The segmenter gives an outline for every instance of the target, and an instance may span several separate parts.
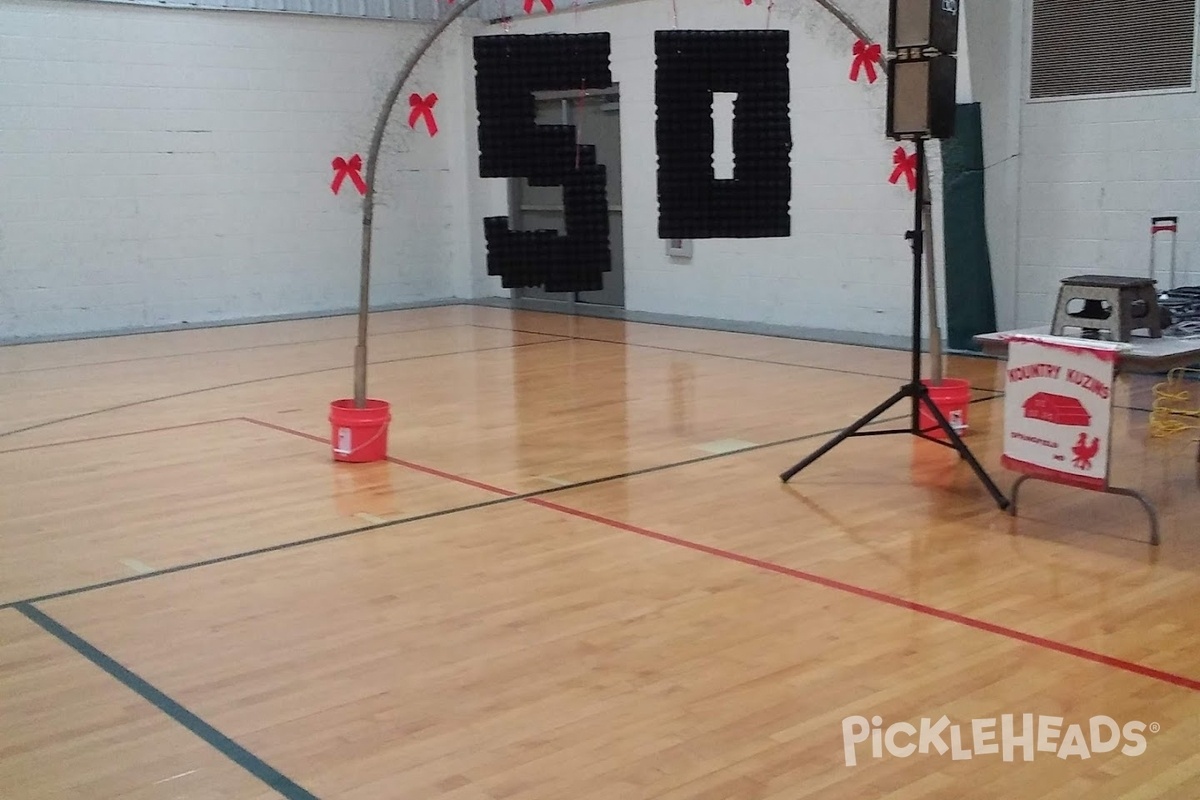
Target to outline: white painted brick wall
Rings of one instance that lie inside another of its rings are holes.
[[[356,306],[361,222],[359,196],[348,181],[337,198],[330,191],[332,156],[367,152],[374,117],[395,72],[425,30],[423,25],[261,13],[180,10],[59,0],[8,0],[0,6],[0,132],[0,339],[323,312]],[[469,247],[461,234],[468,188],[461,162],[464,144],[461,122],[469,39],[462,29],[448,33],[419,66],[409,89],[440,94],[436,111],[443,131],[435,138],[407,128],[407,90],[391,121],[379,172],[372,301],[390,304],[468,295]]]
[[[1150,219],[1160,215],[1179,215],[1176,258],[1177,284],[1200,285],[1200,94],[1185,93],[1024,103],[1021,128],[1022,175],[1019,203],[1019,251],[1016,286],[1017,324],[1023,327],[1050,323],[1061,278],[1087,273],[1150,276]],[[1159,264],[1160,287],[1168,286],[1167,263]]]
[[[1000,22],[990,27],[988,17],[993,12],[1004,12],[1004,4],[989,4],[988,15],[968,13],[968,26],[977,15],[983,19],[978,29],[980,45],[974,48],[975,74],[973,78],[975,99],[981,105],[984,173],[985,219],[998,329],[1012,329],[1016,323],[1016,271],[1018,242],[1017,223],[1020,176],[1020,131],[1019,116],[1020,100],[1014,77],[1006,57],[1014,43],[1005,39]]]
[[[1085,273],[1148,275],[1150,268],[1150,218],[1159,215],[1178,215],[1177,283],[1200,285],[1200,95],[1188,93],[1028,102],[1028,2],[971,4],[967,15],[972,47],[976,96],[983,109],[989,239],[996,292],[998,324],[1001,329],[1049,324],[1062,278]],[[1168,280],[1163,263],[1159,276],[1164,288]]]
[[[648,0],[577,12],[564,2],[553,15],[526,18],[518,14],[511,28],[516,33],[609,31],[612,36],[612,70],[621,87],[624,253],[628,309],[635,310],[889,335],[907,335],[910,325],[911,250],[903,235],[912,223],[912,196],[904,184],[888,185],[895,143],[884,137],[886,95],[883,83],[849,82],[854,37],[824,10],[812,3],[778,3],[770,11],[770,28],[791,28],[790,62],[793,147],[792,237],[785,239],[739,240],[696,240],[691,261],[669,259],[658,236],[655,171],[654,30],[674,27],[671,0]],[[768,25],[767,0],[748,7],[735,0],[689,0],[677,3],[679,29],[756,29]],[[886,39],[886,3],[852,0],[840,4],[878,41]],[[473,218],[506,212],[503,181],[496,180],[476,197]],[[935,144],[928,149],[934,174],[936,223],[940,231],[940,165]],[[497,279],[476,280],[479,294],[507,295]],[[482,251],[475,262],[475,273],[484,274]]]

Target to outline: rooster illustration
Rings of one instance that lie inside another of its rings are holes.
[[[1079,438],[1072,451],[1075,457],[1073,461],[1074,466],[1082,470],[1090,470],[1092,467],[1092,460],[1099,450],[1100,439],[1093,437],[1090,446],[1087,441],[1088,437],[1086,433],[1080,433]]]

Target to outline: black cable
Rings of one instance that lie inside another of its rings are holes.
[[[1185,286],[1168,290],[1160,294],[1158,302],[1161,308],[1169,314],[1171,323],[1164,333],[1171,336],[1187,336],[1200,335],[1200,286]]]

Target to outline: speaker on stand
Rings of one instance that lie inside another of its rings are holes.
[[[953,137],[956,108],[956,59],[959,18],[959,0],[889,0],[887,117],[886,135],[895,140],[914,140],[916,149],[914,228],[905,234],[912,247],[911,381],[798,464],[781,474],[783,483],[850,437],[896,434],[909,434],[955,449],[969,465],[1001,510],[1011,504],[979,463],[933,399],[921,378],[922,288],[922,258],[924,250],[925,168],[925,140]],[[910,400],[911,417],[909,427],[879,430],[863,430],[897,403]],[[927,409],[944,435],[944,441],[922,431],[919,421],[921,405]]]
[[[923,139],[943,139],[953,137],[957,100],[956,91],[959,0],[889,0],[888,51],[887,135],[896,140],[914,139],[920,147]]]

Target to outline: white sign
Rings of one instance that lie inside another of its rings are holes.
[[[1113,391],[1117,355],[1127,344],[1054,337],[1010,336],[1006,374],[1004,444],[1002,462],[1006,468],[1050,480],[1100,490],[1108,487]]]

